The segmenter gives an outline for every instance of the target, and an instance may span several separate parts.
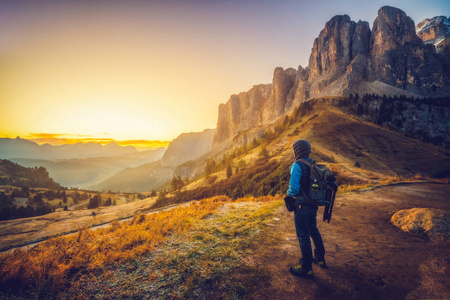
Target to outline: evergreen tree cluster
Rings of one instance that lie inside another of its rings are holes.
[[[53,210],[50,204],[43,201],[44,196],[42,193],[38,193],[33,196],[30,202],[30,192],[27,187],[20,189],[15,189],[9,196],[4,192],[0,192],[0,220],[8,220],[13,219],[30,217],[39,216],[52,212]],[[21,206],[17,207],[13,201],[15,197],[20,198],[29,198],[29,203],[25,206]]]
[[[100,194],[97,194],[93,196],[95,197],[90,198],[89,201],[88,205],[88,209],[94,209],[99,207],[102,203],[102,199]]]
[[[178,193],[182,190],[181,189],[185,186],[185,183],[182,178],[174,175],[172,179],[171,184],[172,190]]]
[[[0,193],[0,220],[5,220],[28,217],[38,216],[53,212],[58,207],[63,207],[62,204],[67,204],[68,200],[68,196],[65,190],[54,190],[50,189],[42,192],[37,192],[32,188],[27,187],[29,186],[25,186],[20,189],[16,188],[8,195],[7,193],[3,192]],[[84,200],[88,199],[87,193],[79,193],[76,191],[70,194],[74,203],[78,203],[79,200]],[[25,208],[24,206],[18,207],[14,202],[14,198],[24,198],[28,199]],[[61,199],[58,206],[52,206],[48,201],[56,200],[54,199]]]

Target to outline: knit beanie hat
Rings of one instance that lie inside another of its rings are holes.
[[[311,147],[309,143],[305,140],[297,140],[293,145],[293,147],[296,160],[297,159],[309,157],[309,156],[311,152]]]

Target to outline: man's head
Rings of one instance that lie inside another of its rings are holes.
[[[295,158],[296,159],[304,158],[309,157],[309,156],[311,152],[311,147],[309,143],[305,140],[297,140],[293,145],[293,147]]]

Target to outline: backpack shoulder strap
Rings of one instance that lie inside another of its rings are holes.
[[[310,163],[304,159],[298,159],[297,162],[299,162],[299,161],[304,163],[305,164],[309,167],[311,167],[311,165],[315,164],[315,162],[313,159],[311,163]]]

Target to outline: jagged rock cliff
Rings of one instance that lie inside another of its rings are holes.
[[[232,95],[227,103],[219,105],[218,124],[214,138],[213,145],[216,145],[225,140],[233,136],[240,131],[268,121],[263,119],[263,113],[265,104],[267,103],[272,90],[272,84],[262,84],[255,86],[247,92],[243,92],[238,95]]]
[[[413,20],[407,16],[404,12],[398,9],[390,7],[384,7],[379,10],[378,16],[374,22],[370,43],[371,51],[371,56],[374,78],[391,85],[399,88],[423,95],[436,92],[445,88],[445,82],[448,82],[448,70],[445,72],[442,60],[431,45],[426,45],[416,34]]]
[[[368,23],[363,21],[353,22],[348,15],[332,17],[313,44],[308,66],[304,68],[300,66],[297,70],[290,68],[275,68],[272,84],[257,85],[248,91],[232,96],[227,103],[219,105],[219,116],[213,146],[216,146],[243,131],[253,127],[268,124],[287,113],[304,101],[311,98],[329,96],[346,96],[352,93],[374,93],[387,96],[402,95],[418,97],[450,94],[450,69],[443,55],[437,53],[432,45],[426,44],[416,35],[414,21],[401,10],[393,7],[385,6],[380,9],[371,30]]]

